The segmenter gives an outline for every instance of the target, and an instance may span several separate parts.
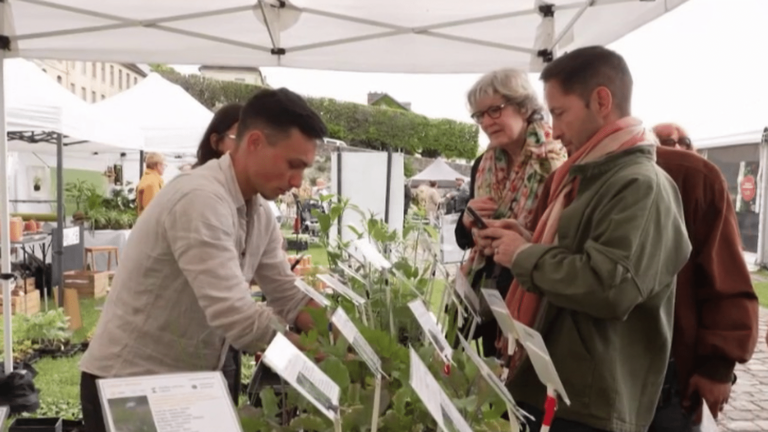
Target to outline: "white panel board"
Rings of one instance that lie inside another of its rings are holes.
[[[342,196],[350,200],[350,204],[358,206],[366,215],[372,213],[383,220],[386,207],[387,161],[387,153],[381,152],[343,152],[332,154],[331,175],[331,190],[333,194],[339,194],[340,189]],[[392,159],[389,206],[389,226],[398,230],[402,230],[404,215],[404,158],[402,154],[392,153]],[[357,237],[347,228],[350,224],[361,231],[365,222],[363,217],[352,211],[348,211],[343,215],[342,226],[342,239],[346,241]],[[339,183],[339,157],[341,157],[341,183]],[[335,235],[337,227],[331,232]]]

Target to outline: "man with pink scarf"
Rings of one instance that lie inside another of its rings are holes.
[[[517,320],[540,331],[572,405],[559,404],[551,432],[590,431],[645,432],[654,416],[670,352],[673,324],[675,277],[688,259],[691,247],[687,235],[679,192],[673,181],[655,164],[656,138],[638,119],[631,117],[632,77],[623,57],[603,47],[586,47],[566,54],[549,64],[540,75],[545,85],[545,97],[553,119],[554,138],[563,141],[571,158],[554,173],[547,200],[540,207],[546,209],[532,221],[531,232],[511,221],[492,221],[490,228],[479,233],[480,237],[493,238],[494,261],[510,268],[516,279],[505,298],[510,311]],[[510,360],[509,387],[519,404],[537,419],[529,425],[538,432],[547,388],[539,381],[523,348],[517,346]]]

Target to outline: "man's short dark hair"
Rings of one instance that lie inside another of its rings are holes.
[[[539,78],[545,83],[556,81],[564,93],[579,96],[588,104],[593,91],[600,87],[606,87],[611,93],[615,109],[623,116],[629,116],[631,112],[631,104],[633,81],[630,71],[623,57],[617,53],[602,46],[591,46],[574,50],[556,59],[545,67]]]
[[[238,139],[242,138],[248,131],[255,129],[261,129],[268,138],[286,135],[294,128],[299,130],[304,135],[312,139],[321,140],[328,134],[326,126],[320,117],[307,103],[301,96],[285,88],[261,90],[249,99],[242,109],[237,132]]]

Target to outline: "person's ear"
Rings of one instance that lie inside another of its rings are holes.
[[[609,89],[605,87],[601,86],[594,90],[591,97],[590,106],[602,117],[606,116],[611,112],[613,108],[613,104],[612,95]]]
[[[219,135],[215,133],[212,133],[209,139],[210,146],[211,146],[213,150],[218,151],[218,141]]]
[[[266,144],[266,139],[264,135],[261,131],[257,130],[252,130],[248,135],[246,139],[246,144],[250,150],[256,150],[260,148]]]

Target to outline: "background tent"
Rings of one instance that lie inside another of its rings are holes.
[[[455,182],[456,178],[463,178],[468,182],[468,178],[452,168],[442,159],[436,159],[435,161],[422,171],[411,178],[410,187],[417,187],[430,181],[437,181],[440,188],[450,188],[455,187]]]
[[[212,112],[206,108],[179,86],[168,81],[156,73],[152,73],[143,80],[129,89],[94,105],[100,110],[116,118],[126,119],[136,125],[145,136],[145,151],[178,154],[194,154],[201,138],[213,116]]]

